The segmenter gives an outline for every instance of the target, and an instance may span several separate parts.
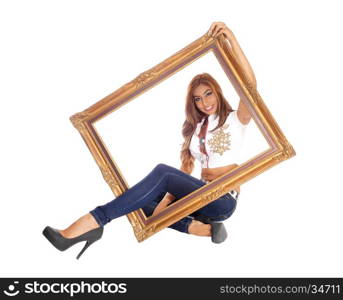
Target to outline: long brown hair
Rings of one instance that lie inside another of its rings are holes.
[[[233,110],[228,102],[223,95],[221,88],[217,82],[210,74],[206,73],[201,74],[197,75],[191,80],[187,90],[186,101],[185,107],[186,119],[183,124],[182,130],[182,134],[184,138],[184,142],[182,146],[180,158],[182,163],[181,170],[189,174],[191,174],[194,168],[194,158],[191,154],[189,148],[191,140],[197,125],[207,114],[200,111],[197,107],[193,96],[193,92],[195,88],[202,84],[209,86],[215,94],[218,100],[217,113],[219,118],[218,125],[211,132],[222,126],[225,122],[227,117]]]

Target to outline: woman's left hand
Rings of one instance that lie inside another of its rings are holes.
[[[220,34],[223,33],[224,37],[229,40],[231,40],[235,38],[233,32],[227,27],[225,23],[221,22],[213,22],[207,34],[215,38],[216,37]]]
[[[201,174],[201,178],[205,180],[210,182],[217,178],[217,177],[221,175],[222,174],[216,171],[218,170],[207,168],[202,168]]]
[[[218,177],[224,174],[229,172],[235,168],[238,167],[238,164],[231,164],[226,166],[213,168],[202,168],[201,173],[201,178],[209,181],[213,181],[214,180]]]

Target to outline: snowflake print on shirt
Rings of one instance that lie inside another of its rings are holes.
[[[212,138],[207,142],[210,146],[212,152],[221,154],[222,155],[225,151],[230,150],[229,146],[231,145],[230,137],[230,133],[226,133],[223,131],[229,127],[229,126],[230,125],[226,124],[214,132]]]

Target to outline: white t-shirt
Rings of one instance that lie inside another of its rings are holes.
[[[192,137],[190,145],[190,151],[193,157],[201,163],[201,168],[213,168],[220,167],[236,163],[238,163],[240,152],[244,138],[245,130],[247,126],[241,123],[237,115],[237,111],[233,111],[228,116],[224,124],[213,132],[209,132],[217,126],[220,117],[215,114],[208,115],[208,124],[205,142],[206,151],[208,155],[205,154],[200,151],[200,142],[198,136],[205,118],[197,124],[197,127]]]

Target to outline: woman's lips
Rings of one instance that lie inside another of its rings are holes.
[[[211,106],[207,108],[204,109],[207,111],[209,111],[213,109],[214,105]]]

